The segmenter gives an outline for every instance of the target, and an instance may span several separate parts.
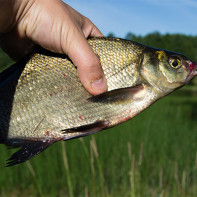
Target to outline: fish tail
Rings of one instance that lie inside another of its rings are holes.
[[[13,140],[5,143],[5,144],[11,148],[19,148],[20,146],[20,149],[12,155],[10,159],[7,160],[7,163],[5,167],[9,167],[14,165],[19,164],[26,161],[35,156],[46,149],[49,146],[53,143],[55,142],[53,141],[44,141],[26,140],[21,140],[17,142],[16,139],[14,142]]]

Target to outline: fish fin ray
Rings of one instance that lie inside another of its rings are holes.
[[[12,148],[19,148],[20,146],[20,149],[12,155],[10,159],[8,159],[5,167],[8,167],[25,162],[26,161],[35,156],[46,149],[49,146],[54,142],[49,141],[43,142],[44,141],[39,141],[27,140],[27,141],[15,144],[13,145],[14,144],[10,144],[12,145],[6,144]]]
[[[93,123],[87,125],[83,125],[81,126],[68,129],[60,130],[63,131],[63,134],[67,134],[71,133],[73,134],[72,136],[67,138],[66,136],[65,140],[81,137],[89,135],[97,132],[104,129],[109,126],[109,121],[105,121],[107,120],[103,121],[97,121]]]
[[[122,101],[122,102],[126,101],[130,101],[133,97],[135,94],[144,89],[144,86],[141,84],[133,87],[129,87],[125,88],[117,89],[103,93],[93,96],[88,98],[89,101],[94,102],[108,103],[113,102]]]

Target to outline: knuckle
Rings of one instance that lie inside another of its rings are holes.
[[[86,65],[86,69],[91,72],[91,71],[94,72],[96,71],[99,72],[101,71],[101,65],[99,60],[95,55],[95,58],[91,58],[93,59]]]
[[[84,16],[84,20],[86,24],[93,24],[89,18],[85,17]]]

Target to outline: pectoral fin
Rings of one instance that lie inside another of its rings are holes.
[[[135,98],[136,95],[144,89],[144,86],[142,84],[132,87],[118,89],[107,92],[97,95],[93,96],[87,99],[92,102],[96,102],[107,103],[112,102],[123,101],[121,102],[129,101],[134,98]]]

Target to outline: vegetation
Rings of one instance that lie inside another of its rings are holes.
[[[197,36],[191,36],[180,34],[167,34],[163,35],[158,32],[154,32],[154,33],[147,34],[146,36],[140,36],[130,33],[128,33],[125,37],[125,39],[131,40],[150,46],[158,48],[165,49],[172,51],[175,51],[183,54],[194,61],[196,61],[197,63]],[[116,36],[112,33],[110,33],[109,32],[108,37],[114,37]]]
[[[14,63],[14,61],[10,59],[8,55],[2,51],[1,47],[0,49],[0,72],[5,69],[13,63]]]
[[[15,196],[25,197],[28,196],[69,196],[90,197],[98,196],[117,197],[121,196],[140,197],[144,196],[159,197],[193,197],[197,196],[197,126],[196,122],[197,116],[197,100],[195,86],[184,88],[162,99],[136,117],[126,123],[111,129],[84,138],[62,142],[57,142],[45,151],[29,161],[23,164],[5,169],[3,165],[15,150],[7,149],[4,145],[0,145],[0,196],[4,197]],[[197,37],[178,35],[180,40],[183,38],[190,40],[192,54],[186,54],[189,47],[182,52],[181,43],[177,44],[180,48],[177,51],[174,45],[172,49],[169,46],[165,47],[164,37],[168,36],[155,33],[142,37],[128,34],[126,39],[131,38],[139,42],[153,46],[180,52],[195,60],[195,51],[197,47],[196,43]],[[175,43],[176,35],[168,35],[170,40]],[[158,38],[164,45],[154,42]],[[151,38],[153,43],[147,43],[151,41]]]

